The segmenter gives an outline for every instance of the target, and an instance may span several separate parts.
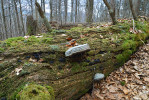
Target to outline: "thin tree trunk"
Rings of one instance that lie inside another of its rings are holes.
[[[35,13],[37,14],[35,14],[37,22],[38,22],[38,13],[36,5],[35,7]],[[37,0],[34,1],[37,2]]]
[[[50,2],[50,21],[53,21],[53,8],[52,3],[53,5],[53,0],[50,0],[49,4]]]
[[[73,22],[73,8],[74,0],[71,0],[71,22]]]
[[[55,11],[56,15],[56,21],[58,20],[57,9],[58,9],[57,5],[58,7],[57,2],[57,0],[56,1],[56,13]]]
[[[78,0],[76,0],[75,3],[76,3],[75,6],[75,22],[77,22],[77,14],[78,14],[77,10],[78,4]]]
[[[65,12],[65,25],[67,21],[67,2],[68,4],[67,0],[64,0]]]
[[[21,0],[19,0],[20,8],[20,13],[22,26],[23,35],[25,36],[25,32],[23,19],[22,11]]]
[[[9,2],[9,23],[10,27],[9,26],[10,30],[9,28],[10,32],[10,37],[12,37],[12,26],[11,28],[12,24],[11,21],[12,23],[11,18],[11,7],[10,6],[11,6]]]
[[[8,34],[7,31],[8,33],[7,28],[5,15],[4,5],[3,0],[1,0],[2,13],[3,20],[4,24],[5,31],[6,38],[8,38]],[[5,36],[3,36],[4,37],[5,39]],[[4,34],[3,33],[3,35],[4,35]]]
[[[59,0],[58,12],[59,16],[59,21],[62,25],[61,18],[61,0]]]
[[[112,6],[111,8],[107,0],[103,0],[108,9],[110,15],[112,20],[112,23],[115,25],[117,22],[115,16],[115,9],[112,9]],[[113,2],[114,2],[114,1],[113,0]]]
[[[14,0],[15,9],[17,20],[18,30],[19,34],[18,34],[19,36],[21,32],[20,23],[18,12],[16,0]]]
[[[37,6],[40,17],[42,18],[46,27],[49,33],[50,32],[52,31],[51,26],[48,21],[44,14],[44,13],[38,2],[35,2],[36,6]]]
[[[43,10],[45,14],[45,0],[43,0]]]
[[[31,14],[33,17],[33,0],[30,0],[31,4]]]
[[[94,0],[87,0],[86,9],[86,14],[87,18],[86,16],[86,22],[88,23],[92,23],[93,21],[93,8]]]
[[[137,17],[134,10],[132,2],[132,0],[129,0],[129,2],[131,10],[134,20],[136,20],[137,22]]]

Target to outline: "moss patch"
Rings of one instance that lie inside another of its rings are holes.
[[[18,95],[16,95],[17,100],[40,100],[38,99],[43,100],[54,100],[54,95],[53,88],[49,86],[45,87],[40,85],[30,84],[26,86],[25,85],[24,89],[19,92]]]

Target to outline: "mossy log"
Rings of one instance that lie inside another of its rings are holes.
[[[145,32],[140,34],[124,33],[123,32],[129,30],[122,30],[121,34],[117,33],[110,34],[102,33],[97,30],[93,29],[87,31],[94,30],[94,31],[89,37],[87,36],[83,38],[80,38],[80,33],[74,35],[78,38],[77,42],[81,44],[88,43],[91,49],[89,52],[83,53],[69,57],[65,57],[65,52],[68,48],[65,45],[61,44],[67,42],[66,37],[63,37],[60,33],[55,36],[46,35],[39,39],[32,36],[27,40],[21,37],[13,38],[3,41],[0,45],[3,50],[2,50],[0,54],[1,58],[0,63],[0,97],[5,97],[9,100],[10,99],[14,100],[19,92],[28,84],[34,83],[40,85],[45,86],[50,86],[54,89],[55,99],[58,100],[66,99],[67,100],[75,100],[83,95],[92,88],[93,80],[93,76],[97,73],[102,73],[106,76],[116,69],[120,66],[124,64],[137,49],[149,36],[149,28],[144,28]],[[22,69],[18,76],[15,72],[16,68]],[[107,33],[115,31],[111,25]],[[124,28],[124,25],[122,26],[119,25],[114,27]],[[141,23],[137,26],[142,25]],[[128,27],[124,29],[129,29]],[[70,32],[69,30],[68,36]],[[105,30],[107,29],[102,29]]]

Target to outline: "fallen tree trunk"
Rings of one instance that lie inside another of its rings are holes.
[[[61,99],[71,100],[69,99],[75,100],[82,96],[92,88],[93,78],[96,73],[103,73],[106,77],[113,71],[124,64],[137,49],[140,45],[144,45],[142,41],[146,41],[149,36],[149,27],[147,23],[142,23],[143,27],[146,27],[145,33],[132,34],[132,33],[123,34],[119,35],[120,30],[125,30],[129,31],[130,27],[119,25],[109,26],[108,30],[104,29],[99,30],[94,28],[89,30],[84,33],[86,34],[90,34],[80,38],[80,34],[74,34],[77,41],[80,44],[88,43],[91,49],[89,52],[82,53],[74,55],[71,57],[65,57],[65,51],[69,49],[61,43],[67,43],[66,37],[61,34],[56,35],[53,39],[45,37],[39,39],[34,37],[30,37],[29,39],[23,39],[19,37],[9,39],[0,43],[1,46],[0,51],[0,97],[6,97],[11,100],[16,99],[16,94],[18,94],[27,84],[34,83],[41,85],[48,85],[53,87],[55,95],[56,100],[63,100]],[[16,70],[19,70],[20,72],[16,74]],[[109,31],[114,33],[109,35]],[[99,32],[101,31],[106,33],[104,34]],[[15,43],[20,43],[16,45],[15,47]],[[89,32],[92,30],[92,33]],[[67,32],[70,34],[70,31]],[[113,37],[118,36],[115,38]],[[126,23],[123,24],[126,25]],[[72,36],[73,38],[73,33]],[[13,44],[13,49],[12,47]]]

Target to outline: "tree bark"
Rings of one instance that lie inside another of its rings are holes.
[[[138,19],[136,15],[135,11],[133,7],[132,0],[129,0],[129,2],[131,10],[134,20],[136,20],[137,22]]]
[[[37,22],[38,22],[38,13],[36,5],[35,7],[35,14]],[[37,2],[37,0],[34,1]]]
[[[74,4],[74,0],[71,0],[71,22],[73,22],[73,10],[74,6],[73,8]]]
[[[75,3],[75,22],[77,22],[77,18],[78,14],[77,16],[78,12],[77,11],[78,7],[77,9],[78,5],[78,0],[76,0]]]
[[[68,1],[66,0],[64,0],[65,12],[65,25],[67,21],[67,7]]]
[[[49,33],[50,32],[52,31],[51,26],[48,21],[44,14],[44,13],[41,8],[38,2],[35,2],[36,5],[40,16],[43,20],[46,27]]]
[[[20,13],[22,26],[23,35],[25,36],[24,24],[23,19],[22,11],[21,0],[19,0],[20,8]]]
[[[61,0],[59,0],[58,13],[58,20],[62,25],[61,20]]]
[[[19,36],[21,32],[20,21],[18,13],[17,4],[16,0],[14,0],[15,10],[17,21],[18,30],[18,34]]]
[[[87,0],[86,9],[86,22],[88,23],[92,23],[93,21],[93,8],[94,0]]]
[[[50,3],[50,21],[53,21],[53,8],[52,3],[53,5],[53,0],[50,0],[49,5]]]
[[[112,6],[111,8],[107,0],[103,0],[108,9],[110,16],[112,20],[113,25],[117,24],[116,18],[115,17],[115,9],[112,9]]]
[[[2,17],[3,17],[4,27],[5,28],[5,34],[7,39],[8,38],[7,24],[6,25],[5,10],[4,10],[4,3],[3,3],[3,0],[1,0],[1,7],[2,7]],[[4,38],[5,36],[3,36]],[[3,34],[4,35],[4,34]]]

